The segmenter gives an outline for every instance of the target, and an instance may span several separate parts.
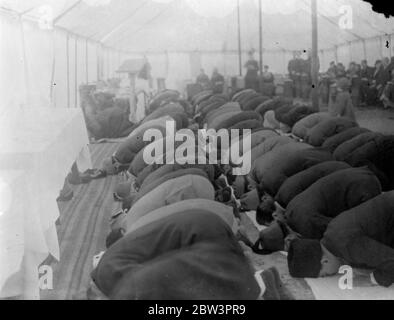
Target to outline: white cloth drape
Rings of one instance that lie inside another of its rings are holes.
[[[21,295],[25,298],[39,298],[38,273],[38,267],[49,254],[59,260],[59,247],[55,223],[59,216],[56,199],[73,162],[77,160],[77,166],[81,172],[92,167],[88,146],[88,138],[82,111],[78,109],[52,108],[18,108],[0,117],[0,135],[7,139],[0,139],[0,180],[11,192],[12,202],[5,210],[0,218],[0,262],[0,297]]]

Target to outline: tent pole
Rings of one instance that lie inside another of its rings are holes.
[[[259,0],[259,71],[260,75],[259,84],[260,90],[262,89],[262,85],[263,65],[263,40],[262,17],[262,0]]]
[[[367,52],[366,43],[365,39],[362,40],[363,44],[363,49],[364,59],[367,60]]]
[[[66,43],[66,50],[67,48],[66,55],[67,75],[67,106],[69,109],[70,105],[70,72],[69,67],[70,69],[69,49],[69,34],[67,34]]]
[[[379,47],[380,51],[379,49],[380,55],[381,60],[383,57],[383,48],[382,50],[383,43],[382,36],[379,36],[379,45],[380,49]]]
[[[75,104],[75,108],[79,107],[78,106],[77,104],[78,94],[78,58],[78,38],[75,38],[75,81],[74,85],[75,95],[74,100]]]
[[[241,48],[241,38],[240,21],[240,0],[237,0],[237,11],[238,29],[238,51],[239,69],[239,75],[242,76],[242,65]]]
[[[317,0],[311,0],[312,14],[312,62],[311,60],[312,66],[312,109],[318,111],[319,109],[319,105],[318,84],[318,71],[319,73],[318,66],[318,32],[317,9]]]
[[[262,18],[262,0],[259,0],[259,38],[260,58],[260,76],[262,76],[263,67],[263,37]]]
[[[86,71],[86,84],[90,83],[89,82],[88,71],[89,73],[88,60],[88,41],[86,38],[85,43],[85,55]]]

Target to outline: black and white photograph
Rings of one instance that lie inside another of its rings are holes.
[[[0,0],[0,300],[143,300],[145,304],[130,307],[132,318],[179,318],[217,316],[248,318],[252,313],[251,300],[259,310],[266,300],[394,300],[394,13],[385,12],[375,4],[362,0]]]

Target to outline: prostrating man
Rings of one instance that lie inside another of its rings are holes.
[[[332,154],[324,150],[318,149],[302,143],[289,143],[274,149],[256,160],[252,165],[252,169],[249,175],[249,179],[255,182],[255,185],[260,185],[266,192],[272,196],[275,196],[280,187],[287,178],[299,172],[319,163],[327,161],[333,160]]]
[[[308,277],[313,278],[330,276],[337,273],[341,265],[348,265],[355,267],[371,269],[370,280],[372,284],[388,287],[394,283],[394,190],[380,195],[360,205],[342,213],[331,221],[321,240],[296,239],[291,242],[288,254],[288,263],[290,274],[294,277]]]
[[[304,139],[308,134],[311,129],[320,123],[325,120],[331,119],[332,118],[329,113],[325,112],[319,112],[321,113],[316,113],[309,115],[295,123],[292,129],[292,134],[300,138],[300,139]]]
[[[290,202],[292,200],[298,195],[304,191],[314,183],[320,179],[333,173],[337,171],[346,169],[352,167],[345,162],[335,161],[328,161],[326,162],[320,163],[307,169],[300,172],[290,177],[283,183],[275,197],[275,200],[281,207],[286,208]]]
[[[219,203],[202,199],[182,201],[151,212],[137,222],[132,230],[108,249],[104,254],[91,275],[94,283],[105,296],[110,299],[144,300],[223,299],[239,300],[250,299],[288,299],[292,296],[287,292],[280,280],[270,269],[254,276],[254,271],[235,236],[236,226],[231,208]]]
[[[334,157],[338,160],[344,161],[353,166],[368,166],[378,177],[381,182],[384,191],[394,190],[394,136],[388,136],[377,133],[370,132],[359,135],[352,139],[341,144],[334,152]]]
[[[369,132],[369,130],[365,128],[355,127],[346,130],[335,135],[325,140],[322,146],[322,148],[329,150],[330,152],[334,152],[336,148],[337,148],[343,143],[354,138],[359,135],[365,133]]]
[[[289,226],[291,228],[306,238],[319,239],[323,236],[329,222],[335,217],[342,212],[350,209],[380,194],[382,190],[378,179],[368,168],[351,168],[337,171],[318,180],[308,188],[293,199],[286,208],[285,215],[285,220]]]
[[[215,199],[215,190],[212,184],[200,169],[184,169],[170,174],[172,179],[166,180],[166,177],[156,180],[152,190],[142,190],[141,192],[127,214],[126,219],[126,231],[141,217],[147,213],[161,207],[184,200],[197,198],[213,200]]]
[[[365,168],[350,168],[337,171],[320,179],[294,198],[285,209],[273,204],[272,200],[268,199],[262,198],[256,213],[256,219],[259,224],[269,225],[266,229],[262,230],[257,241],[253,247],[258,247],[268,252],[287,250],[289,244],[289,240],[296,238],[304,238],[321,239],[327,227],[331,220],[343,212],[373,198],[381,193],[381,187],[379,182],[372,172]],[[271,208],[268,200],[271,201]]]
[[[347,118],[341,117],[334,117],[336,118],[331,118],[323,121],[319,123],[311,129],[309,131],[305,137],[305,141],[313,146],[318,147],[322,145],[325,141],[327,139],[350,128],[356,127],[359,125],[355,121]]]
[[[253,165],[251,172],[248,177],[238,178],[234,182],[233,187],[237,197],[241,198],[241,205],[244,210],[255,210],[260,202],[263,206],[267,206],[267,210],[275,207],[274,198],[282,185],[287,179],[295,174],[319,163],[333,160],[332,155],[327,151],[316,149],[304,144],[294,146],[290,143],[274,149],[256,160]],[[300,150],[290,150],[295,147]]]

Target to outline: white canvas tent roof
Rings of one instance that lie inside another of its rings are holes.
[[[2,0],[0,4],[0,8],[14,11],[33,19],[39,19],[46,15],[53,18],[54,25],[79,36],[100,42],[109,47],[132,52],[161,52],[165,51],[184,52],[197,50],[202,51],[234,51],[238,49],[236,0],[66,0],[34,0],[30,1],[12,0]],[[319,42],[319,49],[324,50],[353,41],[394,34],[394,18],[386,19],[384,15],[373,12],[370,3],[360,0],[318,0]],[[263,46],[266,51],[304,49],[310,47],[311,19],[309,0],[263,0]],[[256,47],[258,40],[258,0],[240,0],[242,47],[247,48]],[[341,29],[338,22],[341,15],[340,7],[351,5],[353,12],[353,28],[349,30]]]
[[[237,0],[0,0],[0,69],[2,73],[0,80],[0,111],[17,106],[38,107],[48,106],[59,107],[79,107],[79,96],[78,89],[80,85],[119,76],[117,71],[124,60],[142,58],[145,53],[151,64],[153,78],[165,78],[167,87],[182,90],[186,81],[192,81],[203,67],[209,74],[216,66],[225,77],[239,75],[250,49],[259,49],[259,0],[240,0],[241,54],[241,67],[239,63],[238,44]],[[331,61],[346,63],[367,59],[371,65],[377,59],[393,56],[393,46],[390,45],[394,34],[394,18],[389,19],[373,11],[370,3],[360,0],[318,0],[319,51],[320,69],[325,71]],[[263,63],[269,65],[272,71],[279,74],[287,74],[287,64],[294,50],[308,50],[311,46],[311,0],[262,0],[263,14]],[[340,21],[344,18],[342,8],[352,8],[352,28],[346,30],[340,27]]]

